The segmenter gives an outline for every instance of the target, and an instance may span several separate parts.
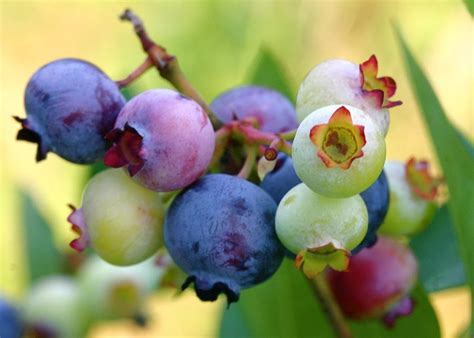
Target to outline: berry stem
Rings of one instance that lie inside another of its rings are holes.
[[[312,289],[319,300],[333,327],[336,333],[338,338],[353,338],[351,331],[341,311],[339,306],[334,298],[325,278],[323,274],[319,274],[311,280],[305,277],[308,281]]]
[[[153,63],[149,56],[147,57],[141,65],[135,69],[132,73],[128,75],[125,79],[117,81],[116,82],[119,88],[123,88],[127,86],[136,80],[148,70],[153,67]]]
[[[192,85],[180,68],[177,58],[175,56],[168,54],[165,48],[155,43],[148,35],[142,21],[134,12],[127,8],[120,17],[121,20],[132,22],[134,30],[140,41],[143,49],[148,55],[149,59],[158,71],[161,77],[168,81],[180,92],[196,101],[207,113],[211,121],[215,128],[221,125],[221,124],[209,107],[197,91]]]
[[[291,141],[293,140],[296,134],[297,130],[298,129],[294,129],[283,133],[280,133],[279,136],[282,140]]]
[[[249,145],[251,146],[246,146],[246,159],[240,171],[237,176],[241,178],[246,179],[249,177],[256,162],[256,158],[258,150],[258,147],[255,145]]]

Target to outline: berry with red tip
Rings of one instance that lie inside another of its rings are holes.
[[[427,225],[431,223],[437,208],[435,201],[437,194],[440,180],[431,176],[429,172],[429,164],[425,161],[417,161],[412,157],[406,164],[395,161],[388,161],[385,165],[385,169],[388,179],[390,191],[390,204],[387,215],[380,229],[380,233],[397,236],[402,235],[411,236],[425,229]]]
[[[22,129],[18,132],[17,139],[37,143],[38,147],[36,161],[45,160],[47,152],[52,151],[70,162],[83,164],[95,162],[101,158],[107,149],[108,144],[104,137],[113,127],[117,116],[126,101],[121,94],[117,85],[105,74],[93,64],[77,59],[60,59],[47,64],[38,70],[29,81],[25,93],[25,107],[27,114],[27,119],[15,117],[22,125]]]
[[[164,236],[166,246],[175,263],[189,275],[182,288],[184,289],[193,283],[197,295],[201,300],[210,301],[216,300],[220,293],[225,293],[229,303],[238,300],[241,289],[251,287],[261,283],[273,275],[282,262],[284,250],[277,238],[274,227],[276,204],[270,196],[256,185],[235,176],[216,174],[205,176],[177,196],[171,205],[166,216]]]
[[[359,320],[383,318],[386,324],[392,327],[397,316],[410,314],[413,307],[413,301],[408,299],[409,293],[417,280],[417,263],[414,255],[408,247],[388,237],[380,236],[378,241],[373,247],[364,249],[359,253],[351,258],[347,272],[329,271],[327,277],[333,293],[343,312],[347,317]]]
[[[115,168],[126,167],[134,180],[149,189],[156,191],[170,191],[183,188],[195,181],[205,172],[210,162],[215,146],[215,140],[213,128],[207,114],[195,101],[172,90],[158,89],[144,92],[134,97],[127,103],[118,116],[114,129],[106,137],[115,144],[107,152],[104,158],[105,164]]]
[[[72,212],[68,219],[73,225],[73,230],[79,234],[79,238],[71,242],[71,246],[78,251],[84,250],[90,244],[98,255],[105,260],[116,265],[130,265],[138,263],[148,258],[156,252],[162,244],[162,227],[164,215],[164,206],[160,195],[141,186],[130,179],[126,173],[119,169],[109,169],[94,176],[89,182],[84,191],[82,201],[82,207]]]
[[[383,169],[386,151],[384,138],[367,115],[359,109],[349,106],[332,105],[318,109],[308,116],[299,126],[293,142],[292,154],[294,167],[299,178],[312,190],[327,197],[340,198],[352,196],[361,192],[369,187],[377,178]]]
[[[401,101],[388,101],[396,92],[396,82],[390,77],[378,77],[378,60],[373,54],[368,60],[359,65],[345,60],[328,60],[318,65],[310,71],[300,86],[297,98],[297,112],[299,121],[302,121],[315,110],[328,105],[338,104],[350,105],[360,109],[370,116],[383,136],[387,134],[389,123],[389,114],[388,109],[401,104]]]

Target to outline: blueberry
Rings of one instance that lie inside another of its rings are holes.
[[[277,162],[274,170],[267,174],[259,186],[272,196],[276,203],[279,203],[285,194],[295,186],[302,182],[296,174],[291,157],[288,156],[282,153],[281,152],[278,156]]]
[[[27,114],[27,119],[15,117],[22,125],[22,129],[18,132],[17,139],[37,143],[38,147],[36,161],[46,159],[46,154],[50,151],[71,162],[83,164],[95,162],[103,156],[108,145],[104,137],[107,132],[114,127],[115,120],[125,101],[119,90],[118,86],[93,64],[77,59],[60,59],[47,64],[38,70],[29,81],[25,93],[25,107]]]
[[[166,217],[164,234],[165,244],[174,262],[189,275],[182,287],[184,289],[194,282],[196,294],[201,300],[214,301],[220,293],[226,294],[229,303],[239,300],[240,288],[248,288],[265,281],[275,272],[282,262],[284,250],[275,233],[274,223],[276,204],[268,194],[257,186],[238,177],[222,174],[206,175],[180,194],[172,203]]]
[[[15,307],[2,298],[0,298],[0,338],[19,338],[22,333],[22,326],[20,321],[19,314]]]
[[[242,119],[250,117],[255,117],[259,123],[261,130],[271,132],[283,132],[297,128],[296,112],[294,106],[285,96],[274,90],[265,87],[250,85],[230,89],[218,96],[211,104],[211,109],[223,123],[228,123],[235,119]]]
[[[383,170],[376,181],[367,189],[360,194],[364,201],[368,211],[369,219],[369,224],[367,233],[364,239],[352,252],[354,255],[364,248],[373,246],[377,240],[377,231],[382,224],[388,211],[389,203],[389,184],[385,173]]]

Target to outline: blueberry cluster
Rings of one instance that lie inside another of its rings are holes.
[[[99,318],[136,312],[145,290],[151,290],[152,281],[133,282],[154,268],[148,263],[159,250],[166,249],[173,261],[187,276],[182,282],[182,290],[192,285],[200,300],[213,301],[224,293],[229,303],[238,301],[242,289],[253,287],[270,278],[278,269],[286,252],[309,279],[325,271],[335,296],[347,316],[358,319],[384,316],[389,324],[401,313],[395,305],[405,301],[416,279],[417,267],[414,257],[405,245],[387,237],[377,241],[377,232],[398,237],[411,235],[424,228],[432,218],[438,182],[429,175],[427,162],[410,159],[406,164],[386,161],[385,137],[389,124],[388,109],[402,103],[389,101],[397,87],[391,77],[378,77],[377,59],[373,56],[359,65],[343,60],[326,61],[315,67],[301,83],[295,108],[286,97],[273,89],[250,85],[231,89],[218,96],[208,107],[177,91],[166,89],[147,90],[125,102],[118,86],[93,64],[75,59],[57,60],[42,67],[32,77],[25,91],[26,118],[16,118],[22,125],[17,138],[38,143],[37,161],[44,159],[47,152],[53,152],[73,163],[93,163],[101,159],[111,168],[94,176],[85,187],[80,208],[73,207],[68,220],[77,236],[70,245],[79,252],[90,246],[105,262],[91,262],[85,266],[78,285],[61,278],[50,283],[56,287],[38,286],[27,304],[26,319],[34,322],[43,301],[53,302],[63,292],[71,303],[67,310],[61,304],[43,320],[55,318],[49,325],[63,336],[78,335],[84,327],[64,328],[60,323],[64,316],[80,316],[75,311],[86,304]],[[121,273],[115,266],[130,266],[130,281],[112,284],[106,279]],[[76,289],[87,288],[88,300],[78,299]],[[211,123],[210,114],[216,117],[220,123]],[[117,297],[106,298],[111,289]]]

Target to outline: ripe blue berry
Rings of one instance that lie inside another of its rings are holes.
[[[285,194],[295,186],[302,182],[296,174],[291,157],[288,156],[282,153],[280,153],[278,157],[277,162],[274,169],[266,175],[260,185],[278,204]]]
[[[83,164],[95,162],[102,157],[106,150],[107,143],[104,137],[114,126],[115,120],[125,101],[119,90],[118,86],[93,64],[77,59],[60,59],[47,64],[38,70],[32,77],[27,86],[25,94],[25,107],[27,114],[27,119],[14,118],[22,124],[22,129],[18,132],[17,139],[37,143],[38,147],[36,161],[46,159],[46,154],[50,151],[71,162]]]
[[[366,247],[370,247],[376,243],[377,239],[376,232],[382,224],[388,211],[390,198],[388,181],[384,171],[383,170],[377,179],[369,188],[362,192],[360,194],[368,210],[368,230],[364,239],[351,253],[354,254]]]
[[[270,196],[256,185],[235,176],[217,174],[205,176],[183,192],[173,201],[166,216],[164,236],[166,246],[175,263],[186,272],[189,276],[183,285],[183,289],[194,283],[197,296],[202,300],[209,301],[215,300],[220,293],[226,294],[229,303],[238,300],[241,288],[247,288],[265,281],[275,272],[282,262],[284,251],[275,233],[274,224],[276,205]]]
[[[0,297],[0,337],[5,338],[19,338],[21,335],[23,330],[22,325],[20,321],[19,314],[15,307],[4,299]]]
[[[118,116],[114,130],[109,133],[107,137],[116,144],[107,151],[104,160],[106,165],[117,168],[126,166],[130,174],[136,182],[151,190],[158,191],[170,191],[180,189],[190,184],[199,178],[206,170],[213,154],[215,143],[214,130],[206,113],[195,101],[172,90],[161,89],[146,91],[136,96],[127,103]]]
[[[211,109],[223,123],[228,123],[235,119],[242,120],[246,118],[252,117],[256,118],[261,130],[271,132],[283,132],[297,128],[296,111],[292,104],[285,96],[274,90],[259,86],[249,85],[231,89],[221,94],[211,104]]]

